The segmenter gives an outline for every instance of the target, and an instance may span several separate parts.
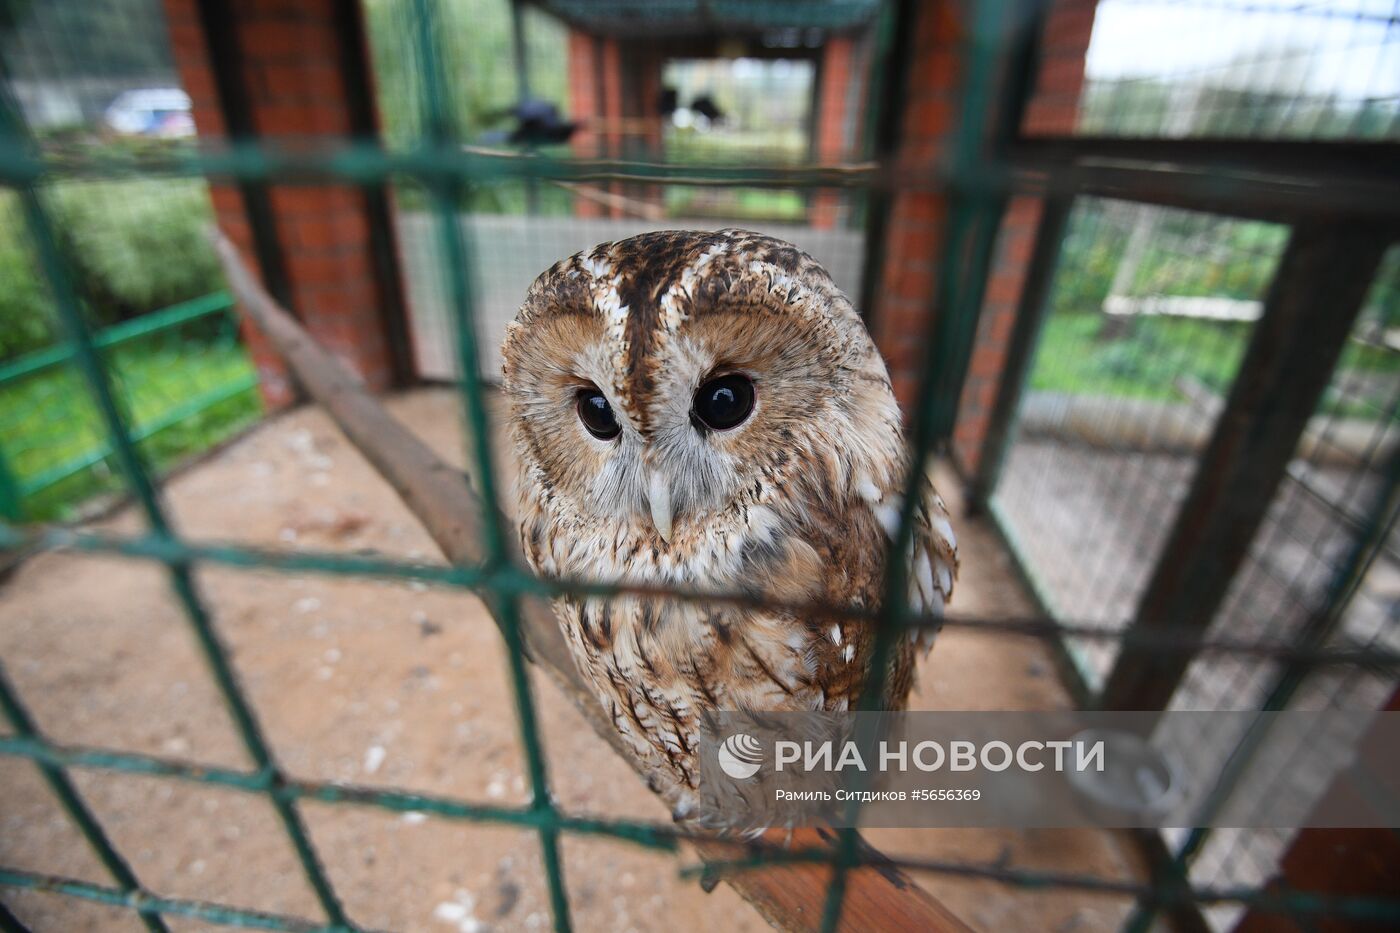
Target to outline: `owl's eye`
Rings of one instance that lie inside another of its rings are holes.
[[[740,374],[728,374],[711,380],[700,386],[693,399],[692,415],[701,423],[714,430],[724,430],[732,428],[743,422],[751,413],[754,403],[754,386],[748,378]]]
[[[579,418],[590,434],[601,440],[609,440],[618,436],[621,430],[611,406],[604,395],[598,389],[585,389],[578,392],[576,405]]]

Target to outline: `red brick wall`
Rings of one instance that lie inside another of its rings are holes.
[[[580,125],[570,140],[574,155],[581,158],[594,158],[602,151],[602,138],[599,132],[602,110],[602,97],[599,79],[600,62],[595,37],[571,27],[568,36],[569,117]],[[577,215],[585,217],[603,216],[604,208],[599,204],[584,198],[575,198],[574,210]]]
[[[935,261],[939,254],[947,205],[941,192],[902,191],[893,198],[886,232],[885,259],[874,317],[874,337],[886,359],[897,398],[907,411],[916,391],[936,281]],[[926,172],[942,151],[954,127],[960,84],[960,28],[956,4],[941,1],[919,5],[912,61],[907,82],[900,144],[895,159],[904,170]]]
[[[875,337],[889,365],[897,397],[906,408],[913,400],[931,319],[938,259],[947,207],[943,192],[902,192],[894,200],[891,211],[879,303],[875,311]],[[954,434],[954,456],[965,471],[977,470],[988,421],[996,392],[1040,208],[1037,198],[1014,198],[1009,206],[1000,231]],[[906,170],[926,170],[941,156],[956,125],[961,87],[960,43],[963,5],[951,2],[921,4],[916,28],[914,59],[910,70],[898,161]],[[1072,131],[1096,0],[1054,0],[1046,22],[1044,54],[1035,93],[1027,108],[1025,132],[1056,133]]]
[[[575,155],[582,158],[618,158],[623,153],[624,79],[622,47],[616,39],[596,37],[571,28],[569,35],[568,56],[570,118],[582,124],[570,141]],[[576,197],[575,214],[586,217],[609,216],[624,217],[621,204],[606,205],[584,197]],[[612,183],[607,185],[594,186],[615,195],[623,193],[620,184]]]
[[[569,117],[580,124],[571,139],[571,144],[576,156],[585,157],[595,154],[598,146],[597,127],[597,116],[600,112],[600,90],[598,86],[594,38],[572,27],[568,33],[567,56],[569,104]]]
[[[820,84],[816,98],[815,128],[816,158],[820,163],[837,163],[851,155],[852,141],[849,137],[851,96],[849,92],[852,81],[861,80],[856,70],[855,42],[851,37],[835,36],[828,40],[822,50],[823,58],[820,71]],[[809,218],[811,225],[820,229],[830,229],[836,226],[840,217],[841,195],[838,191],[822,190],[814,193]]]
[[[610,158],[620,157],[623,148],[622,129],[623,111],[622,90],[622,48],[616,39],[603,39],[602,79],[603,136],[608,144],[608,154]],[[622,203],[614,202],[608,208],[608,213],[615,217],[624,217]],[[622,195],[622,185],[613,182],[607,188],[615,195]]]
[[[382,311],[386,296],[375,272],[365,196],[355,187],[341,185],[271,186],[270,197],[276,235],[286,264],[292,309],[315,338],[360,373],[373,389],[387,388],[392,378],[391,358]],[[342,49],[332,0],[235,0],[233,5],[243,66],[241,76],[257,134],[268,137],[344,136],[351,131],[351,111],[341,65],[345,54],[366,55],[366,49]],[[207,45],[194,0],[164,0],[176,66],[193,103],[194,119],[202,141],[215,142],[226,138],[227,130],[207,52]],[[241,249],[254,269],[252,238],[241,192],[231,185],[210,186],[218,224]],[[292,401],[293,389],[276,356],[245,320],[244,332],[260,375],[263,395],[272,408]]]
[[[981,466],[984,441],[1006,357],[1008,345],[1042,207],[1040,198],[1016,197],[1009,203],[998,238],[953,437],[953,453],[965,473],[974,474]],[[1028,103],[1023,130],[1027,134],[1066,134],[1075,130],[1078,101],[1083,82],[1085,57],[1092,29],[1096,0],[1056,0],[1046,19],[1040,67],[1033,97]]]

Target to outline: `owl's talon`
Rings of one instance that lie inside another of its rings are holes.
[[[718,885],[721,879],[718,872],[711,867],[707,865],[703,870],[699,879],[699,883],[702,890],[707,894],[712,893]]]

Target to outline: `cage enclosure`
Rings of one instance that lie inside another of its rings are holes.
[[[859,313],[886,362],[918,477],[932,474],[954,513],[964,570],[936,649],[917,669],[916,709],[1317,711],[1317,732],[1300,738],[1257,724],[1213,743],[1163,724],[1146,737],[1165,756],[1189,747],[1219,809],[1287,798],[1312,807],[1336,788],[1295,763],[1308,747],[1352,754],[1378,716],[1396,711],[1400,602],[1400,7],[1387,2],[814,0],[0,0],[0,785],[0,929],[509,929],[836,928],[1337,930],[1393,927],[1400,919],[1394,829],[1273,828],[832,830],[817,848],[763,844],[724,859],[678,827],[570,695],[573,667],[536,642],[548,597],[608,594],[607,582],[536,580],[514,554],[500,381],[502,337],[536,275],[579,250],[649,231],[747,229],[790,241],[822,264]],[[871,621],[885,634],[930,621],[892,600]]]

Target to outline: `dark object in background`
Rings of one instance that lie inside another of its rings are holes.
[[[510,132],[498,131],[481,134],[479,141],[485,144],[509,143],[513,145],[530,146],[556,144],[568,141],[578,127],[579,123],[564,120],[555,104],[549,101],[526,98],[508,110],[500,111],[492,115],[495,120],[511,116],[518,122]]]
[[[694,113],[704,116],[712,123],[717,123],[724,120],[725,114],[718,106],[710,95],[706,94],[695,98],[692,102],[690,108]]]
[[[524,99],[510,112],[519,122],[508,138],[509,143],[519,145],[538,145],[562,143],[568,141],[577,128],[579,123],[567,121],[562,118],[556,105],[550,102],[536,99]]]
[[[678,94],[677,90],[672,87],[663,87],[658,98],[658,108],[660,115],[668,117],[672,115],[679,105]]]

